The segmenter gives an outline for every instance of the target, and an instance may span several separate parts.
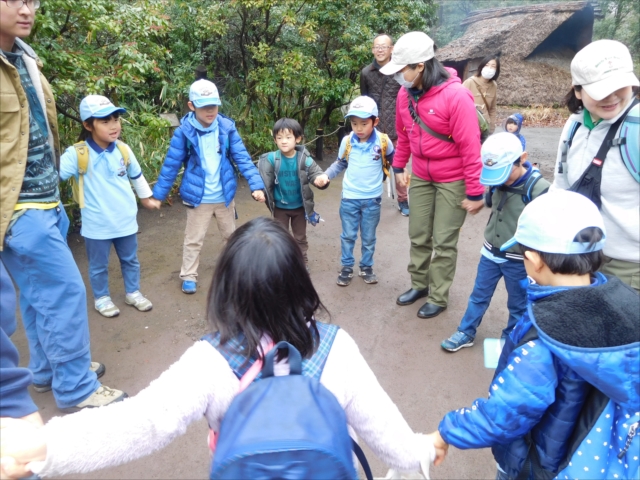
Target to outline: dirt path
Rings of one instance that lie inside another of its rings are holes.
[[[466,220],[460,237],[458,267],[447,310],[435,319],[421,320],[415,315],[421,303],[406,307],[397,306],[394,299],[411,285],[406,270],[409,257],[408,219],[400,215],[391,199],[384,197],[375,258],[375,270],[380,280],[377,285],[367,286],[357,277],[347,289],[335,285],[339,265],[340,223],[338,212],[341,185],[338,179],[326,191],[316,191],[316,209],[327,221],[314,228],[309,226],[309,257],[313,280],[334,321],[352,335],[381,383],[415,431],[432,432],[444,414],[450,410],[468,405],[476,398],[485,396],[494,371],[484,369],[482,342],[486,337],[498,337],[508,317],[504,284],[500,284],[476,339],[476,346],[450,355],[439,347],[440,342],[455,331],[473,286],[488,210]],[[216,227],[212,225],[202,250],[199,291],[190,297],[181,293],[178,275],[181,262],[183,233],[186,219],[185,209],[178,201],[171,207],[164,206],[161,212],[140,211],[139,255],[142,268],[142,290],[155,304],[150,313],[140,313],[125,305],[122,279],[115,255],[111,258],[110,274],[112,299],[121,309],[120,317],[106,320],[94,311],[92,299],[88,304],[93,358],[108,365],[104,383],[135,395],[174,362],[190,345],[207,331],[204,316],[207,289],[219,251],[220,237]],[[74,478],[110,479],[115,478],[207,478],[209,461],[205,442],[207,425],[202,419],[167,448],[153,455],[125,465]],[[495,463],[489,450],[461,451],[452,448],[445,466],[432,470],[433,478],[495,478]],[[523,129],[532,161],[538,161],[545,176],[551,178],[560,129],[555,128]],[[252,201],[244,183],[236,196],[240,224],[267,212],[266,207]],[[68,241],[87,284],[87,265],[82,236],[72,235]],[[58,414],[51,393],[32,393],[46,420]],[[29,353],[21,327],[13,338],[20,350],[23,364],[27,363]],[[384,476],[387,468],[369,452],[368,457],[377,476]],[[331,161],[325,160],[321,166],[326,169]]]

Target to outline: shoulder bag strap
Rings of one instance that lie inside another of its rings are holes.
[[[478,87],[478,91],[482,98],[486,108],[487,114],[488,116],[489,112],[489,107],[486,99],[483,93],[480,89],[480,85],[478,81],[474,78],[476,77],[472,77],[472,79],[476,84]]]
[[[418,124],[422,129],[430,135],[436,138],[449,143],[456,143],[450,136],[446,136],[436,132],[426,125],[418,115],[415,110],[411,93],[407,91],[408,101],[408,107],[412,118],[414,122]]]

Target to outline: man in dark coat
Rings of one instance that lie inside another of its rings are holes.
[[[374,99],[378,107],[379,113],[379,123],[377,128],[381,133],[386,133],[395,145],[397,138],[395,127],[396,109],[396,100],[400,85],[394,81],[392,76],[385,76],[380,73],[379,69],[390,61],[393,49],[393,40],[389,35],[380,34],[374,38],[372,52],[374,56],[374,61],[362,69],[360,79],[360,85],[361,95],[365,95]],[[396,185],[398,208],[402,215],[409,216],[409,207],[407,193],[407,187],[401,187]]]

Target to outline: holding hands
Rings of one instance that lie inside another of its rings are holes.
[[[256,190],[251,193],[251,194],[254,200],[258,201],[259,202],[264,203],[266,200],[263,190]]]
[[[316,187],[321,188],[327,185],[330,181],[327,174],[323,174],[321,175],[320,175],[315,179],[314,184]]]
[[[402,188],[408,186],[409,178],[410,174],[406,169],[401,173],[396,173],[395,176],[396,185]]]
[[[140,202],[144,208],[149,209],[160,209],[161,207],[162,202],[152,197],[147,197],[149,198],[142,198],[141,197]]]
[[[484,206],[484,202],[485,201],[481,200],[474,201],[466,199],[462,201],[461,206],[469,213],[473,215],[476,215]]]

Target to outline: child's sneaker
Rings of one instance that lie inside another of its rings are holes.
[[[118,316],[120,312],[117,306],[116,307],[109,296],[103,296],[95,301],[95,309],[103,316],[109,318],[113,317]]]
[[[126,393],[122,391],[110,388],[106,386],[102,385],[92,394],[82,402],[75,406],[64,408],[60,408],[60,410],[66,413],[73,413],[85,408],[95,408],[107,405],[121,401],[128,397]]]
[[[379,281],[373,271],[372,267],[363,267],[360,269],[359,276],[363,278],[364,282],[368,284],[375,284]]]
[[[195,294],[197,289],[197,285],[196,282],[192,281],[185,280],[182,284],[182,292],[186,294]]]
[[[441,347],[447,351],[454,352],[466,347],[472,347],[474,343],[474,338],[460,331],[456,331],[455,333],[441,343]]]
[[[405,202],[398,202],[398,209],[403,216],[409,216],[409,212],[410,213],[408,201],[403,201]]]
[[[127,293],[125,299],[125,304],[133,306],[138,310],[144,312],[152,309],[152,303],[146,298],[143,295],[140,291],[137,291],[132,293]]]
[[[340,274],[337,280],[337,284],[341,286],[348,286],[351,282],[351,280],[353,276],[353,269],[354,268],[350,267],[343,266],[341,270]]]
[[[105,365],[98,362],[90,362],[90,370],[96,373],[97,378],[101,378],[106,371]],[[52,390],[52,382],[50,379],[49,382],[40,384],[34,382],[32,385],[35,391],[39,393],[43,393]]]

